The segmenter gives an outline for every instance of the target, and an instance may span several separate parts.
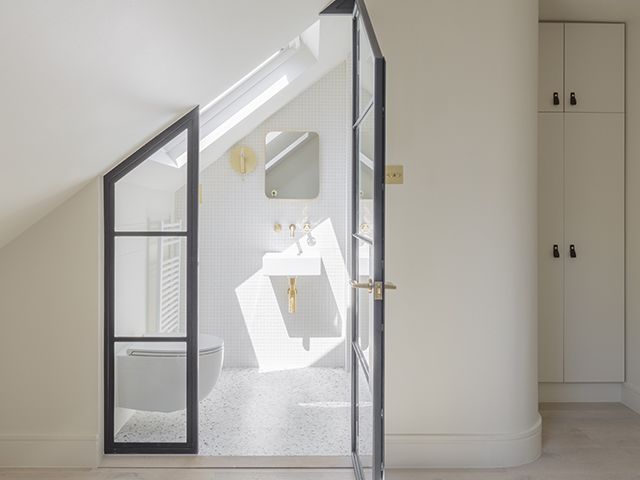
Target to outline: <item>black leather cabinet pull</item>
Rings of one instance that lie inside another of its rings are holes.
[[[560,258],[560,253],[558,244],[554,244],[553,247],[553,257],[556,258]]]
[[[577,257],[577,253],[574,244],[571,244],[569,250],[570,256],[571,258],[575,258]]]
[[[553,105],[555,106],[560,105],[560,101],[559,94],[558,92],[554,92],[553,95]]]
[[[577,105],[577,100],[575,92],[571,92],[570,95],[570,105],[574,105],[573,106]]]

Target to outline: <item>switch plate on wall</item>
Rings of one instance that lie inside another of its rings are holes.
[[[404,182],[403,169],[403,165],[386,165],[386,184],[403,184]]]

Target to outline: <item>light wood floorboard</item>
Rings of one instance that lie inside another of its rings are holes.
[[[516,468],[473,470],[433,470],[423,471],[411,470],[393,471],[388,480],[640,480],[640,415],[620,404],[604,403],[592,404],[550,403],[541,405],[540,410],[543,420],[543,453],[539,461]]]

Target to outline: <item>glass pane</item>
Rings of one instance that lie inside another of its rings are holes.
[[[372,471],[371,467],[373,463],[372,459],[373,445],[373,408],[371,391],[360,362],[358,360],[357,383],[358,381],[357,398],[358,428],[357,431],[357,446],[359,459],[363,468],[364,478],[368,479],[372,478]]]
[[[373,351],[373,295],[365,289],[357,289],[358,303],[358,343],[363,353],[368,367],[370,368]],[[358,282],[365,283],[372,277],[372,270],[373,246],[365,242],[360,242],[358,251],[359,257],[359,272]]]
[[[143,231],[186,230],[186,203],[185,198],[187,178],[187,131],[185,130],[165,146],[151,155],[137,167],[126,175],[115,184],[115,231]]]
[[[186,342],[140,342],[138,343],[115,343],[115,387],[114,442],[186,442]]]
[[[370,103],[373,97],[374,87],[374,58],[370,43],[360,17],[358,18],[359,41],[358,73],[359,77],[358,97],[359,113],[361,115]]]
[[[114,312],[116,336],[184,335],[186,331],[186,237],[116,237],[114,262],[115,278],[115,301]]]
[[[359,170],[358,174],[359,194],[358,210],[359,226],[359,233],[368,238],[373,238],[374,225],[373,210],[374,180],[374,113],[372,108],[367,114],[358,128],[359,160]]]

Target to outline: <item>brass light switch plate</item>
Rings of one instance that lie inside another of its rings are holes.
[[[404,184],[403,165],[386,165],[386,184]]]

